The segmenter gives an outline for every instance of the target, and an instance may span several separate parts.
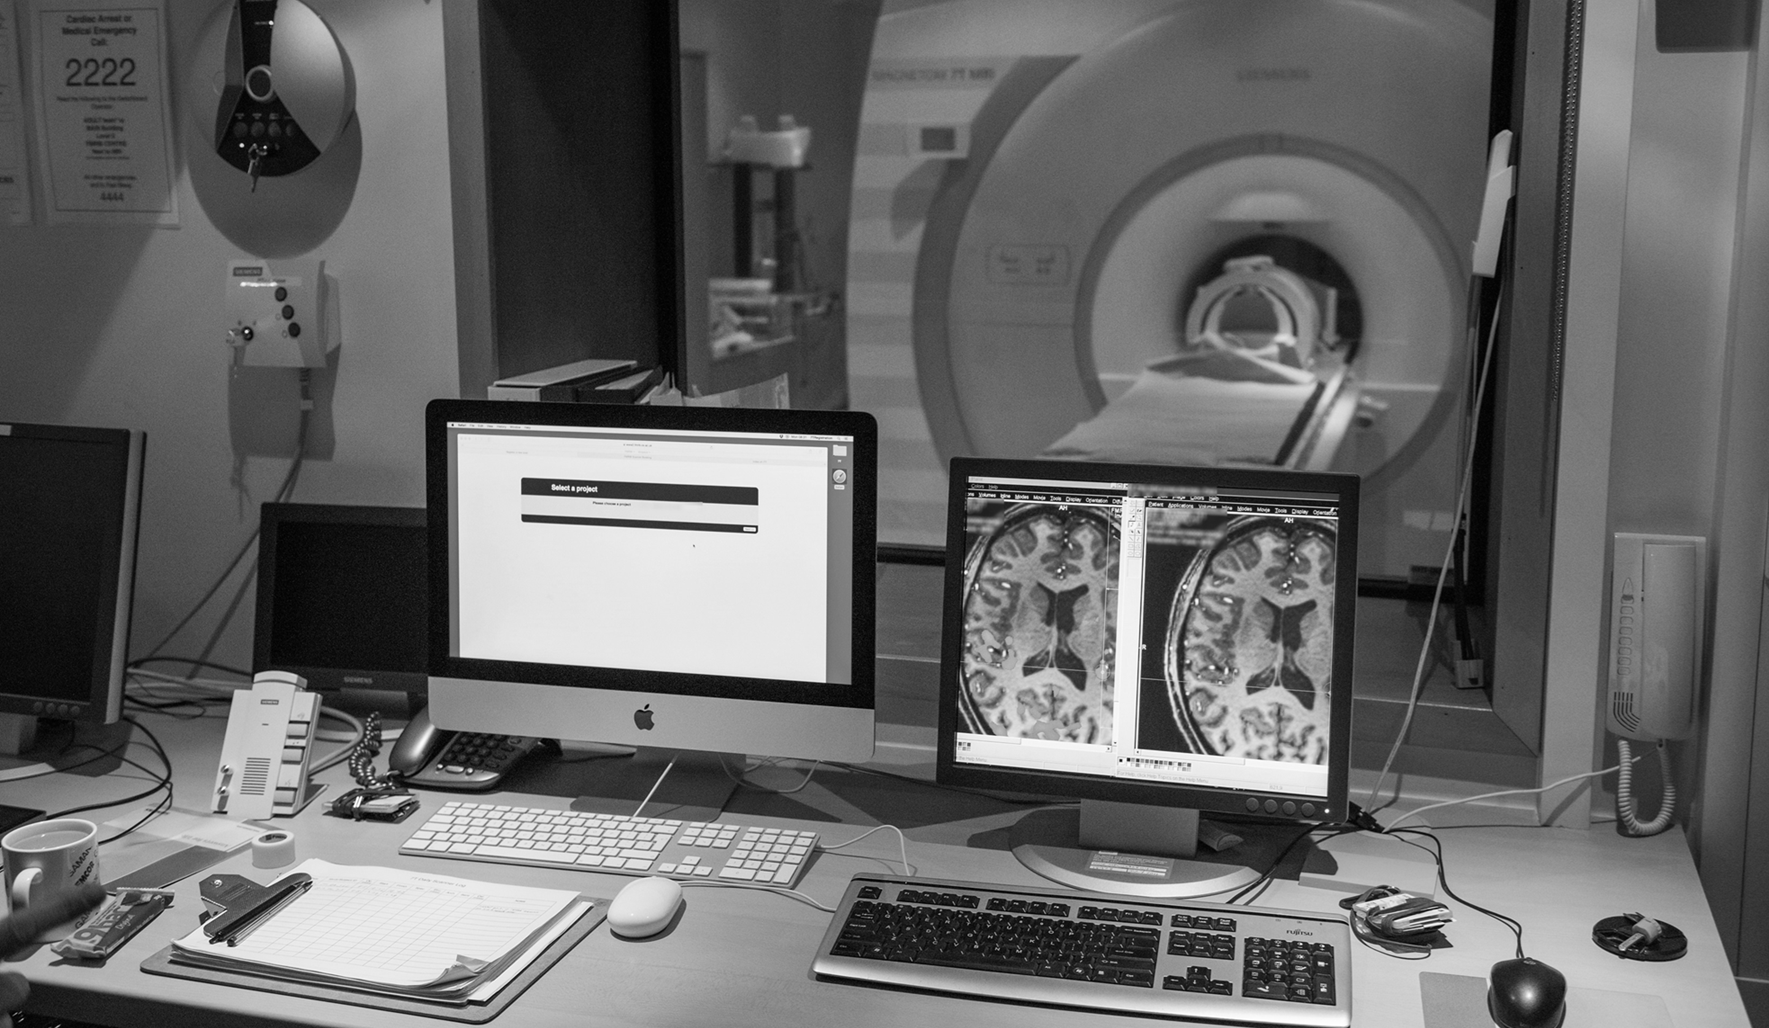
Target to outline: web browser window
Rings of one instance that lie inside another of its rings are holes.
[[[469,658],[834,683],[851,679],[851,438],[832,436],[464,424],[450,423],[452,654]]]

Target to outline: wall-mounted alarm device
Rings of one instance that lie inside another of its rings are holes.
[[[311,164],[342,134],[354,110],[354,79],[348,58],[326,22],[301,0],[236,0],[227,35],[225,77],[216,123],[216,148],[221,158],[251,176],[254,190],[259,176],[285,176]]]
[[[274,265],[262,260],[236,260],[228,263],[227,310],[231,322],[226,338],[240,366],[261,367],[324,368],[328,354],[338,347],[337,306],[323,260],[281,260]]]

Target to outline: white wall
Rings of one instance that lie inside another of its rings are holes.
[[[134,427],[147,431],[147,459],[132,655],[140,656],[174,624],[221,570],[256,524],[257,508],[283,478],[293,440],[295,380],[291,371],[262,395],[234,392],[252,405],[230,426],[230,380],[223,287],[226,261],[246,256],[207,217],[190,180],[185,144],[200,146],[208,127],[193,125],[182,100],[194,72],[192,51],[220,0],[169,0],[168,24],[179,156],[179,229],[46,226],[37,225],[0,229],[0,420]],[[440,0],[308,0],[335,30],[354,65],[362,163],[353,201],[335,231],[308,254],[325,259],[342,292],[343,338],[329,410],[322,410],[295,500],[416,505],[423,503],[422,406],[432,397],[458,395],[458,382],[441,9]],[[246,667],[250,660],[250,592],[215,658]],[[216,607],[169,647],[168,652],[194,655],[207,636]],[[236,484],[235,439],[267,452],[243,458]]]

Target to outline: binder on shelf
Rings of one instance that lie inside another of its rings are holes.
[[[589,359],[498,380],[488,388],[487,397],[493,399],[532,401],[569,401],[578,399],[578,391],[615,379],[628,376],[638,369],[638,361],[630,359]]]
[[[652,367],[596,385],[576,388],[573,399],[581,402],[632,404],[637,403],[662,380],[662,368]]]

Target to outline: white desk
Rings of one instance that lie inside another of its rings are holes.
[[[1147,1025],[1145,1020],[815,981],[808,970],[829,915],[783,897],[742,890],[692,889],[677,927],[651,940],[631,943],[599,927],[493,1023],[544,1026],[964,1024],[968,1026]],[[1503,827],[1444,831],[1450,886],[1460,895],[1523,921],[1526,952],[1561,969],[1575,988],[1660,996],[1677,1028],[1744,1028],[1748,1022],[1683,838],[1677,831],[1647,840],[1622,839],[1609,831]],[[195,880],[185,880],[174,906],[101,969],[62,963],[44,947],[7,968],[23,971],[33,982],[32,1010],[108,1024],[430,1026],[442,1021],[143,974],[140,962],[192,926],[201,907]],[[1001,849],[988,848],[1021,813],[1001,804],[900,782],[824,770],[805,791],[787,797],[742,793],[727,821],[817,828],[828,841],[844,841],[882,819],[909,825],[910,858],[920,875],[1036,885],[1039,881]],[[1485,916],[1452,903],[1457,920],[1447,931],[1454,946],[1413,963],[1353,947],[1354,1005],[1357,1025],[1422,1025],[1420,971],[1478,977],[1513,952],[1511,932]],[[614,895],[627,877],[398,856],[397,847],[416,825],[357,824],[322,816],[317,805],[291,821],[301,857],[322,856],[338,862],[423,867],[446,874]],[[1599,918],[1638,910],[1669,920],[1690,936],[1690,955],[1667,965],[1622,961],[1595,948],[1588,935]],[[219,710],[196,722],[139,714],[174,754],[179,806],[199,807],[211,783],[224,721]],[[74,773],[1,786],[7,802],[53,809],[140,791],[141,779],[120,774],[97,780]],[[800,888],[833,904],[853,872],[887,869],[897,850],[894,834],[882,831],[850,850],[819,855]],[[593,761],[519,775],[498,801],[566,807],[595,774]],[[1264,905],[1335,911],[1335,893],[1282,881],[1261,897]],[[893,748],[880,754],[885,759],[926,774],[926,756]],[[264,878],[243,851],[217,868]],[[321,775],[335,795],[349,784],[341,765]],[[447,797],[426,792],[420,819]]]

